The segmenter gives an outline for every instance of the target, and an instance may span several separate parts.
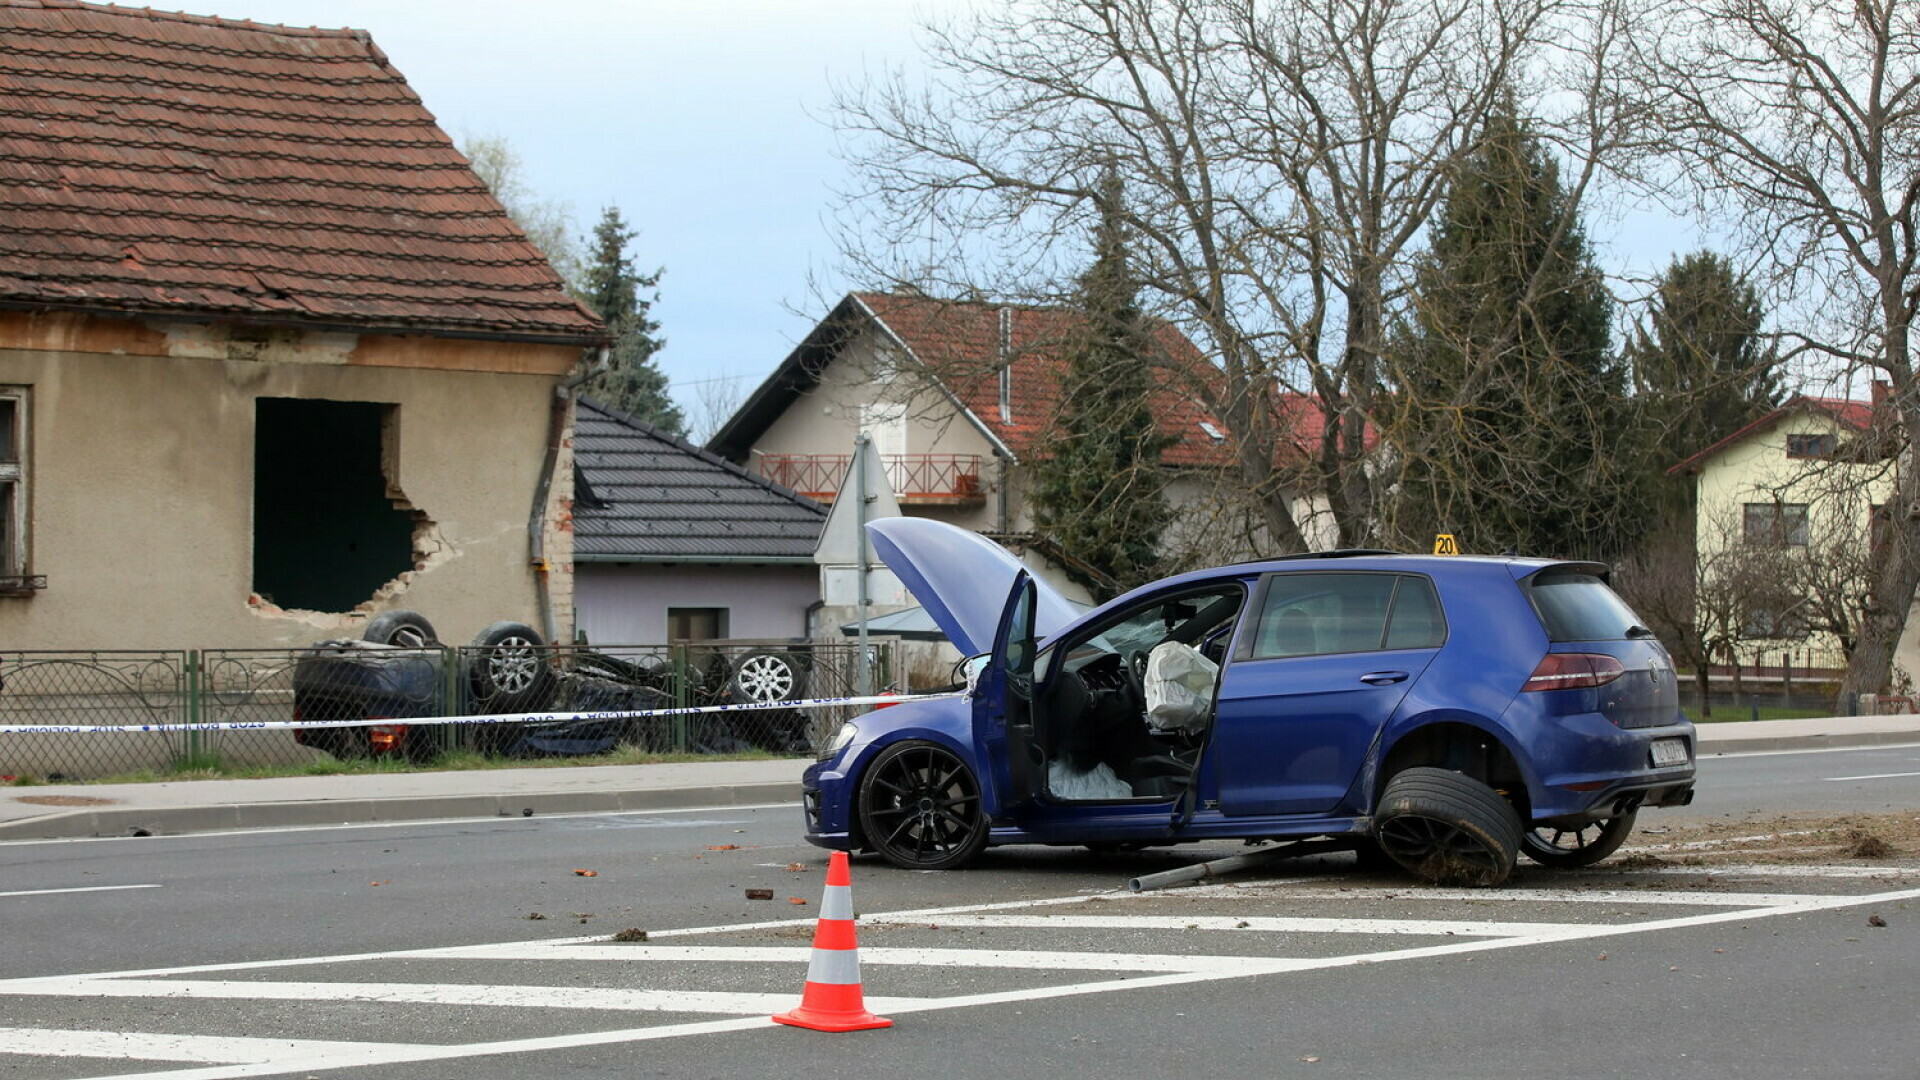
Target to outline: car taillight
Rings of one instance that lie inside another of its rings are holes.
[[[399,750],[408,730],[408,725],[377,725],[369,728],[369,749],[371,754],[377,755],[391,753]]]
[[[1526,692],[1599,687],[1625,674],[1625,668],[1617,658],[1604,654],[1572,653],[1550,653],[1545,655],[1522,689]]]
[[[305,737],[306,733],[304,729],[296,728],[292,732],[295,743],[304,745],[306,741]],[[298,724],[303,720],[302,708],[297,703],[293,709],[291,718],[293,723]]]

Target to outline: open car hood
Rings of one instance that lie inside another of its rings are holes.
[[[943,522],[922,518],[896,517],[869,522],[866,526],[876,553],[912,593],[961,653],[971,656],[990,652],[1000,618],[1019,574],[1026,569],[1010,552],[980,535]],[[1039,640],[1045,640],[1082,614],[1080,609],[1036,577],[1035,632]]]

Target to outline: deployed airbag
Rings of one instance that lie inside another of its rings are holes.
[[[1157,732],[1197,734],[1205,730],[1210,721],[1219,666],[1193,647],[1179,642],[1167,641],[1156,646],[1149,655],[1143,685],[1148,726]]]
[[[1083,772],[1075,770],[1065,762],[1056,760],[1049,763],[1048,778],[1048,790],[1054,797],[1071,800],[1106,800],[1132,798],[1134,793],[1130,785],[1119,779],[1111,767],[1104,763],[1098,763],[1091,769]]]

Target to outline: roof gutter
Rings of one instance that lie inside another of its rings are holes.
[[[575,391],[583,382],[607,370],[611,348],[603,345],[591,365],[564,378],[556,384],[550,408],[549,439],[528,525],[530,545],[530,563],[534,572],[541,629],[549,643],[555,643],[557,630],[550,585],[551,565],[546,554],[545,533],[548,502],[561,448],[564,442],[567,417],[572,409]]]
[[[56,302],[0,299],[0,310],[35,312],[52,311],[138,319],[158,318],[191,321],[241,323],[290,327],[321,332],[406,336],[421,335],[461,340],[524,344],[593,347],[606,341],[604,334],[551,334],[477,330],[422,324],[359,323],[281,315],[263,311],[190,308],[134,308],[98,303]]]
[[[593,553],[576,553],[573,560],[577,563],[594,563],[617,564],[632,563],[656,565],[777,565],[814,566],[813,556],[731,556],[698,554],[676,555],[644,555]]]

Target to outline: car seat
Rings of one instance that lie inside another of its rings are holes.
[[[1261,655],[1268,657],[1281,657],[1311,655],[1319,652],[1314,617],[1302,607],[1290,606],[1282,610],[1266,624],[1262,637]]]

